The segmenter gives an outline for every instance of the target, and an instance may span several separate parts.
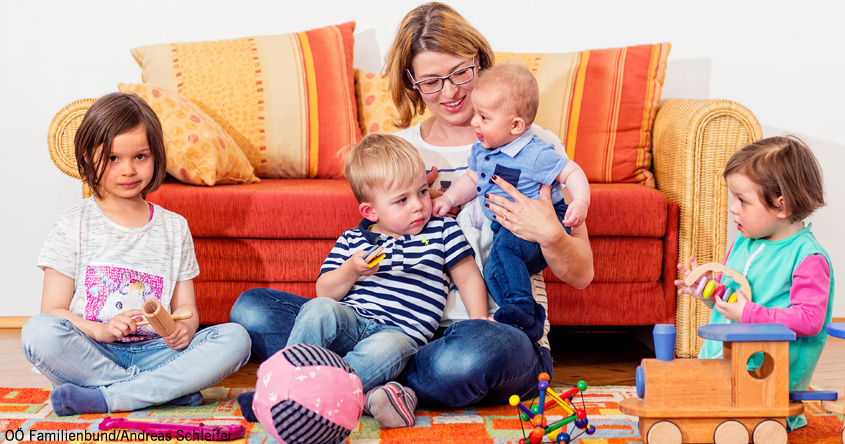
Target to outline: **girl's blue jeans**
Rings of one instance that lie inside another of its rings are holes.
[[[330,298],[322,297],[310,300],[302,306],[289,337],[286,346],[304,343],[322,347],[337,353],[352,367],[360,379],[365,393],[376,386],[396,378],[420,347],[415,341],[399,327],[385,324],[362,316],[353,308]]]
[[[63,318],[47,314],[38,314],[26,322],[21,332],[24,356],[55,386],[70,383],[78,386],[99,389],[111,411],[131,411],[167,402],[178,397],[196,392],[213,385],[237,370],[248,361],[250,354],[250,337],[241,325],[230,323],[211,326],[196,333],[188,347],[179,351],[168,347],[161,338],[129,343],[101,343],[92,339],[70,321]]]
[[[505,405],[514,393],[522,398],[538,395],[538,375],[542,372],[552,374],[553,368],[549,350],[531,342],[522,331],[512,326],[483,320],[466,320],[438,330],[433,339],[410,358],[406,367],[396,379],[404,385],[413,389],[421,401],[431,406],[461,407],[473,404]],[[243,293],[234,304],[230,314],[230,320],[245,327],[251,338],[254,353],[263,360],[286,346],[301,308],[309,299],[273,289],[257,288]]]

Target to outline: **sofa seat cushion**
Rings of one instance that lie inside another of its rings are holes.
[[[164,183],[156,192],[149,195],[147,199],[187,218],[193,237],[265,239],[323,239],[336,240],[344,230],[357,226],[360,219],[357,203],[346,180],[316,179],[264,179],[260,183],[204,188],[173,182]],[[667,215],[667,200],[659,191],[640,184],[591,184],[591,204],[586,222],[591,237],[644,237],[659,238],[665,235]]]

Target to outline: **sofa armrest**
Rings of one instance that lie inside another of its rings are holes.
[[[762,138],[762,131],[756,117],[744,106],[728,100],[714,100],[671,99],[662,101],[655,120],[653,146],[653,169],[657,187],[668,199],[678,203],[680,210],[680,223],[678,260],[684,262],[692,255],[700,263],[724,260],[726,247],[727,223],[727,186],[721,175],[730,156],[745,145]],[[704,342],[697,335],[697,327],[709,322],[710,310],[689,295],[680,295],[677,300],[676,315],[678,357],[696,356]]]
[[[48,133],[48,149],[52,160],[60,171],[74,178],[81,180],[75,156],[74,139],[77,130],[87,110],[92,106],[96,99],[80,99],[65,106],[56,114],[51,122]],[[91,193],[86,184],[82,182],[83,197],[89,197]]]

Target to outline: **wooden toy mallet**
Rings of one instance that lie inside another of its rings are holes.
[[[189,319],[193,316],[193,312],[187,312],[171,315],[164,309],[159,300],[155,299],[150,299],[143,303],[142,308],[143,316],[147,319],[136,323],[137,326],[147,325],[151,325],[160,336],[165,337],[170,335],[175,329],[175,320]]]

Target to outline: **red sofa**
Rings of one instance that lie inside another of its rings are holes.
[[[664,100],[656,115],[652,138],[653,168],[657,189],[637,184],[592,184],[592,205],[586,222],[594,255],[595,280],[582,291],[561,282],[546,269],[550,322],[554,325],[649,325],[675,322],[678,326],[678,355],[687,357],[697,350],[695,328],[706,320],[703,309],[687,296],[677,297],[673,284],[678,257],[696,256],[701,263],[723,257],[726,222],[726,191],[719,173],[732,152],[762,135],[758,123],[748,109],[727,100]],[[346,180],[310,179],[263,179],[259,184],[200,187],[169,181],[147,199],[184,216],[191,227],[201,274],[194,282],[202,324],[226,323],[232,304],[243,291],[256,287],[270,287],[313,298],[319,268],[339,234],[360,221],[355,200]],[[78,179],[72,143],[76,128],[93,99],[72,102],[56,114],[47,137],[51,155],[58,169]]]

